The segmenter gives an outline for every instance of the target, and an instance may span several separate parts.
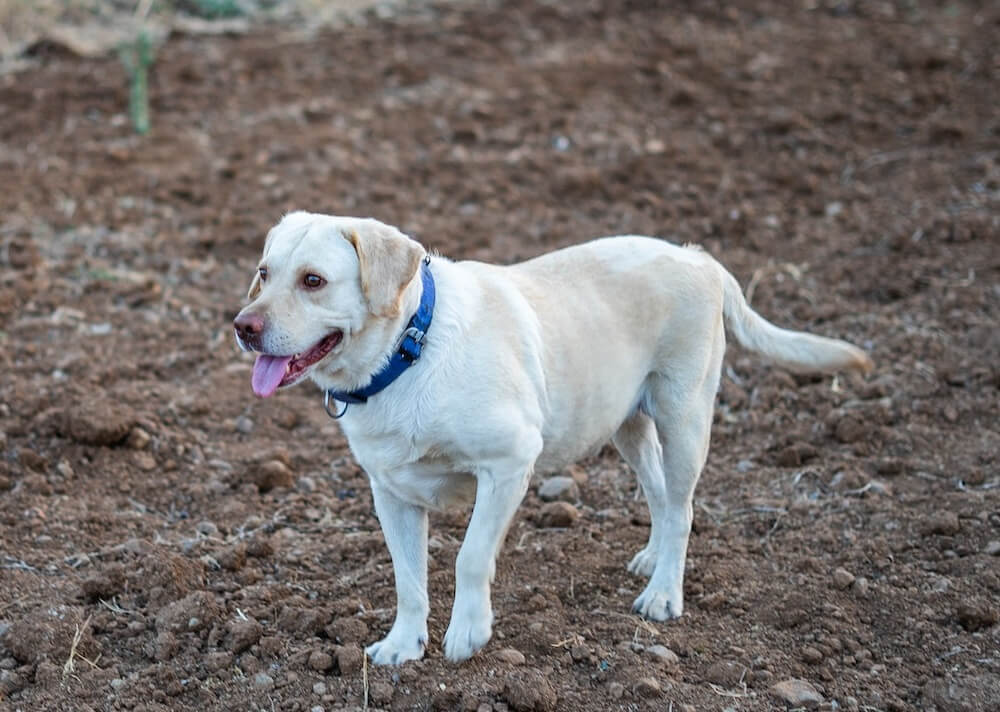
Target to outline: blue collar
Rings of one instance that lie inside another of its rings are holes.
[[[375,374],[368,386],[351,392],[327,391],[324,400],[324,406],[330,416],[336,419],[342,417],[350,404],[361,404],[390,385],[420,357],[426,334],[431,324],[435,302],[435,283],[429,267],[430,257],[426,256],[421,264],[422,294],[419,307],[409,321],[394,352],[385,367]],[[337,414],[329,404],[331,399],[344,403],[344,408]]]

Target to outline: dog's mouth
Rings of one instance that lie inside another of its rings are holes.
[[[281,356],[259,353],[255,362],[252,375],[252,387],[255,394],[264,398],[271,396],[278,388],[291,385],[302,379],[310,368],[325,357],[342,339],[344,333],[340,330],[334,330],[307,351],[290,356]]]

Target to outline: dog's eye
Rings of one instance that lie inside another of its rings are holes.
[[[258,271],[261,281],[265,281],[267,279],[268,273],[267,268],[265,267],[260,267]]]
[[[303,285],[308,289],[317,289],[323,286],[326,282],[326,280],[315,274],[305,274],[303,278]]]

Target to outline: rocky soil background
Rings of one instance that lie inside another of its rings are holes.
[[[128,124],[126,71],[114,55],[82,57],[56,42],[40,43],[24,68],[0,74],[0,708],[6,710],[575,710],[765,710],[785,708],[971,711],[1000,708],[1000,223],[999,10],[989,2],[533,2],[514,0],[367,13],[360,21],[306,35],[282,25],[254,25],[220,37],[175,30],[158,50],[150,78],[152,132],[138,138]],[[603,234],[642,233],[700,243],[737,273],[758,310],[778,323],[854,340],[870,349],[879,367],[870,379],[794,377],[732,347],[727,357],[709,460],[697,493],[683,619],[654,626],[629,613],[641,585],[624,567],[648,535],[649,521],[632,475],[610,448],[563,473],[539,473],[507,540],[494,587],[495,635],[479,656],[456,668],[439,652],[453,590],[453,562],[469,513],[449,512],[432,517],[430,646],[425,660],[394,669],[368,667],[361,649],[386,631],[395,612],[391,569],[364,476],[309,385],[259,403],[249,390],[250,361],[232,343],[230,321],[240,306],[268,226],[292,208],[380,217],[451,257],[510,262]]]

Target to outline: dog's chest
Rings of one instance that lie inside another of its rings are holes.
[[[373,437],[370,433],[353,435],[347,430],[349,444],[357,460],[365,470],[374,486],[385,488],[403,500],[432,509],[442,509],[454,505],[474,501],[477,480],[469,473],[468,465],[435,448],[418,448],[408,439],[397,437]]]

